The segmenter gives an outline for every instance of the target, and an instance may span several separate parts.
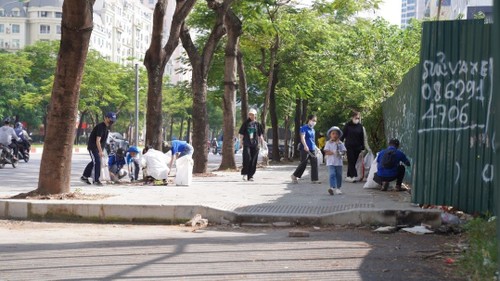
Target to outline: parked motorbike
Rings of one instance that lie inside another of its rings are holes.
[[[13,160],[14,156],[11,148],[2,144],[0,144],[0,169],[5,167],[6,164],[10,164],[14,167],[12,168],[16,168],[18,163],[18,160]]]
[[[17,143],[18,149],[18,159],[23,159],[25,163],[29,162],[30,156],[30,147],[28,143],[28,147],[25,143],[19,142]]]

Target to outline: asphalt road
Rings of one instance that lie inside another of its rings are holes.
[[[15,169],[11,165],[7,165],[2,169],[0,169],[0,196],[5,196],[24,192],[28,192],[37,188],[39,172],[41,160],[41,153],[33,153],[28,163],[21,161]],[[87,165],[90,160],[90,156],[85,153],[74,153],[72,157],[71,184],[71,188],[77,188],[86,185],[80,181],[80,178],[86,165]],[[209,170],[213,170],[217,168],[221,160],[221,155],[214,155],[210,153],[209,156]],[[236,155],[236,159],[237,163],[241,163],[241,155]]]
[[[271,228],[210,228],[193,231],[192,227],[168,226],[43,223],[0,220],[0,280],[355,280],[378,281],[403,280],[407,281],[460,280],[449,275],[457,268],[445,263],[446,256],[432,254],[444,250],[445,243],[456,242],[456,237],[430,235],[420,236],[400,232],[386,235],[376,234],[367,229],[345,229],[339,228],[319,229],[307,228],[311,235],[307,238],[288,238],[289,229]]]

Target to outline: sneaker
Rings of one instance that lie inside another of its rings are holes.
[[[335,195],[341,195],[344,193],[338,188],[336,188],[335,191]]]
[[[291,176],[292,182],[294,183],[298,183],[298,178],[296,176],[292,175]]]
[[[87,185],[91,185],[92,184],[87,177],[83,176],[81,176],[80,180],[84,183],[89,184]]]
[[[94,185],[100,186],[104,186],[102,185],[104,184],[99,181],[96,181],[95,180]]]
[[[242,175],[242,180],[245,181],[247,180],[247,176],[246,175]]]
[[[252,177],[248,178],[248,181],[254,181],[254,179],[255,178]]]
[[[346,177],[345,180],[347,182],[351,182],[351,184],[354,180],[354,178],[350,177]]]
[[[323,182],[319,181],[311,181],[312,184],[320,184]]]
[[[334,191],[333,188],[329,188],[328,191],[328,192],[330,195],[334,195]]]

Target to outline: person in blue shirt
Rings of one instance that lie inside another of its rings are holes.
[[[194,148],[188,143],[186,141],[174,140],[169,143],[164,143],[164,147],[163,152],[166,153],[171,150],[172,156],[169,165],[170,172],[172,170],[172,166],[175,160],[175,159],[183,157],[188,155],[192,156],[194,152]]]
[[[316,115],[308,115],[308,123],[304,125],[300,128],[300,136],[301,142],[299,146],[301,161],[295,171],[291,176],[292,182],[294,183],[298,183],[298,179],[300,179],[306,168],[308,161],[310,161],[311,165],[311,183],[321,183],[318,179],[318,160],[316,156],[315,133],[314,127],[317,123],[317,119]]]
[[[136,146],[133,146],[129,147],[128,152],[126,157],[126,161],[128,168],[129,175],[132,182],[138,180],[140,168],[140,163],[138,155],[139,155],[139,150]]]
[[[128,174],[124,171],[120,172],[123,167],[124,167],[126,163],[124,150],[121,148],[117,149],[117,150],[115,154],[111,154],[108,158],[108,168],[110,173],[110,177],[112,181],[117,182],[122,178]]]
[[[398,139],[390,139],[388,147],[380,152],[377,157],[377,171],[374,177],[374,181],[383,186],[381,189],[383,191],[387,191],[390,182],[396,180],[396,185],[395,189],[399,191],[403,191],[402,184],[405,175],[406,169],[402,164],[410,167],[410,163],[406,156],[403,152],[399,150],[400,143]]]

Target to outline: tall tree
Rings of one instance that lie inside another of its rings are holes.
[[[72,152],[76,119],[78,108],[79,90],[82,79],[83,69],[87,55],[89,43],[93,27],[93,5],[96,0],[80,1],[65,0],[62,7],[63,15],[61,25],[62,29],[61,42],[47,123],[46,134],[40,169],[38,187],[37,192],[41,194],[51,194],[68,192],[70,186]]]
[[[192,69],[193,114],[193,132],[194,162],[193,173],[204,173],[207,171],[208,155],[208,149],[207,145],[208,129],[207,94],[207,78],[214,53],[219,42],[225,33],[224,24],[224,18],[228,9],[234,0],[225,0],[222,2],[215,0],[207,0],[207,6],[217,15],[211,31],[200,54],[197,46],[193,43],[187,24],[183,23],[183,28],[180,36],[183,46],[187,53]]]
[[[165,45],[161,46],[162,42],[163,24],[167,6],[167,0],[158,0],[154,10],[153,19],[153,28],[151,42],[150,46],[146,53],[144,61],[148,74],[148,96],[147,107],[146,130],[146,144],[152,146],[157,149],[161,149],[162,139],[161,128],[162,130],[162,96],[163,76],[166,64],[177,47],[179,43],[179,38],[184,21],[190,12],[196,1],[197,0],[176,0],[176,6],[172,21],[169,38]]]
[[[236,80],[237,74],[237,61],[239,42],[239,38],[242,33],[242,24],[240,20],[233,11],[229,9],[223,22],[227,32],[227,38],[225,52],[224,90],[223,104],[224,114],[223,120],[224,122],[223,136],[224,136],[222,151],[222,161],[219,169],[236,169],[236,164],[234,154],[234,141],[236,110],[236,94],[237,84]]]

